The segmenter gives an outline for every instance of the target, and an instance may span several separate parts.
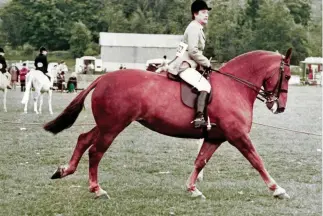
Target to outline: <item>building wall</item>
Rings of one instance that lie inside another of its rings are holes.
[[[148,47],[123,47],[101,46],[101,57],[103,64],[103,68],[106,68],[109,72],[118,69],[121,64],[126,67],[129,68],[145,69],[146,61],[151,59],[162,58],[165,54],[169,60],[175,58],[176,48]]]

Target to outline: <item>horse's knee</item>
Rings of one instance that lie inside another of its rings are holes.
[[[197,159],[195,162],[194,167],[195,165],[195,169],[200,170],[202,170],[205,165],[207,164],[207,160],[205,159]]]

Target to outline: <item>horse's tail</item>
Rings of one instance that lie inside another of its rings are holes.
[[[60,115],[53,120],[44,125],[44,129],[54,134],[56,134],[72,126],[76,120],[79,114],[82,110],[84,105],[84,102],[86,97],[92,89],[94,89],[100,80],[101,77],[99,77],[87,88],[80,93],[65,109]]]
[[[26,81],[27,81],[25,90],[23,98],[21,102],[23,104],[24,104],[28,103],[30,92],[30,91],[32,84],[32,74],[30,71],[26,76]]]

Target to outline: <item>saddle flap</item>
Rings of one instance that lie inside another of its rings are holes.
[[[198,96],[198,91],[192,86],[181,79],[178,75],[174,75],[170,73],[167,73],[167,78],[173,81],[181,82],[180,83],[181,87],[181,99],[183,103],[187,106],[191,108],[195,108],[196,101]],[[209,95],[208,103],[206,104],[210,104],[212,100],[212,88],[211,91]]]
[[[198,96],[198,91],[190,85],[183,81],[181,81],[181,98],[183,103],[187,106],[193,108],[195,108],[196,101]],[[206,104],[210,104],[212,100],[212,88],[211,91],[209,95],[208,103]]]

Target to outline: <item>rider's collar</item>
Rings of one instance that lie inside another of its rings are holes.
[[[203,30],[203,25],[197,21],[195,20],[191,21],[194,22],[198,27],[199,25],[199,28]]]

